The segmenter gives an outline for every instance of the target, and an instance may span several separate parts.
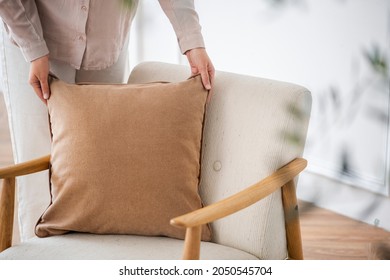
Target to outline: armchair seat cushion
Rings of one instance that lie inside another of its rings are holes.
[[[47,260],[62,260],[67,259],[80,260],[84,259],[88,260],[101,259],[126,259],[149,260],[157,259],[161,260],[165,259],[169,260],[181,258],[184,241],[165,237],[153,237],[130,235],[99,235],[79,233],[70,233],[64,235],[41,238],[34,237],[25,242],[14,246],[0,253],[0,259]],[[202,259],[215,259],[219,260],[226,259],[238,260],[239,259],[257,259],[255,256],[241,250],[232,248],[214,243],[210,242],[202,242],[201,249]]]

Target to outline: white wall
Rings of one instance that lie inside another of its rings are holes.
[[[389,72],[381,75],[369,65],[366,53],[372,53],[377,46],[385,61],[389,64],[390,20],[390,3],[386,0],[289,0],[282,1],[262,0],[236,1],[232,0],[195,0],[209,54],[218,70],[227,71],[288,81],[304,85],[313,92],[313,109],[305,156],[309,161],[309,167],[300,181],[298,194],[300,198],[349,216],[390,230],[389,167]],[[157,60],[175,63],[186,63],[185,58],[179,53],[174,34],[168,21],[161,11],[157,1],[141,0],[141,6],[133,30],[131,48],[132,66],[143,60]]]

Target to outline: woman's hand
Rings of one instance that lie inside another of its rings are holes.
[[[30,66],[29,81],[30,84],[33,88],[35,92],[42,101],[47,105],[47,100],[50,96],[50,90],[48,82],[49,68],[49,59],[48,54],[35,60],[31,62]]]
[[[189,62],[191,69],[192,75],[201,74],[202,82],[205,89],[209,90],[211,89],[215,73],[215,70],[213,65],[205,49],[203,48],[197,48],[189,50],[185,53]]]

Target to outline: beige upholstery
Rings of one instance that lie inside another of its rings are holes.
[[[45,260],[56,259],[128,259],[149,260],[158,259],[177,260],[181,258],[183,249],[183,240],[161,237],[152,237],[129,235],[99,235],[76,233],[67,234],[67,235],[44,238],[35,237],[19,245],[14,246],[0,254],[0,259],[41,259]],[[252,259],[256,259],[256,257],[241,250],[236,249],[209,242],[202,242],[202,259],[235,259],[239,260]]]
[[[300,133],[301,139],[306,139],[306,135],[311,104],[311,96],[307,89],[291,84],[230,73],[222,72],[217,72],[213,89],[212,101],[208,105],[204,136],[201,181],[201,196],[206,205],[213,203],[227,197],[269,175],[278,168],[297,157],[302,156],[304,143],[297,145],[288,139],[287,134],[295,131]],[[283,259],[287,257],[284,221],[280,190],[266,199],[234,215],[217,221],[212,224],[214,242],[246,251],[262,259]],[[139,66],[131,73],[129,83],[149,82],[155,80],[179,81],[189,76],[188,67],[157,63],[147,63]],[[296,120],[289,107],[294,107],[304,114],[302,120]]]
[[[207,111],[202,152],[201,171],[201,196],[206,205],[220,200],[241,190],[271,174],[277,169],[294,159],[302,156],[311,106],[311,96],[307,89],[297,85],[259,78],[217,71],[213,91],[212,101],[208,106]],[[287,253],[285,223],[280,190],[275,193],[238,213],[212,223],[213,237],[212,243],[202,243],[201,252],[201,259],[209,258],[226,259],[256,258],[263,259],[286,259]],[[0,259],[13,258],[32,258],[45,259],[58,258],[67,259],[98,258],[105,259],[116,258],[153,259],[180,258],[183,241],[158,238],[148,238],[136,236],[92,236],[73,234],[42,239],[34,238],[17,246],[13,246],[0,254]],[[129,83],[141,83],[155,81],[179,81],[189,77],[189,67],[155,62],[142,63],[134,69],[129,79]]]

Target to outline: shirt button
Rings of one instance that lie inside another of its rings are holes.
[[[87,7],[86,6],[82,6],[81,8],[83,11],[87,11]]]

